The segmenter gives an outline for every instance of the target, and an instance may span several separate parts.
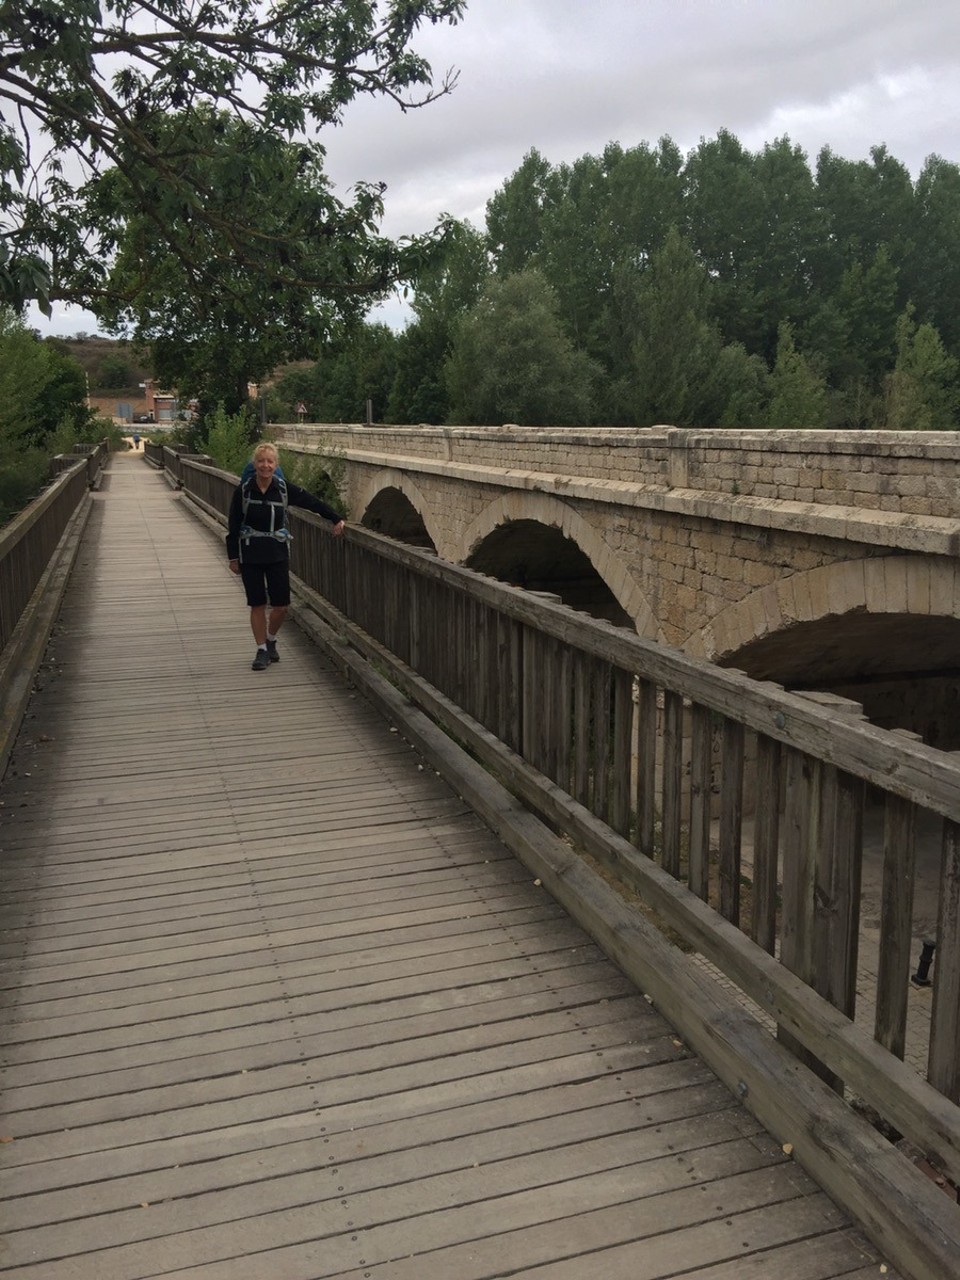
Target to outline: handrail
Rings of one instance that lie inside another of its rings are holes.
[[[99,476],[99,465],[106,452],[96,449],[75,459],[57,474],[46,490],[0,531],[0,774],[5,769],[45,647],[90,504],[91,475]]]
[[[88,489],[88,458],[75,460],[50,483],[46,489],[0,531],[0,652],[7,645],[68,523]]]
[[[55,455],[51,460],[50,465],[51,474],[55,475],[70,468],[80,459],[86,462],[87,482],[90,488],[95,488],[103,468],[109,455],[109,443],[105,440],[97,443],[75,443],[69,453]]]

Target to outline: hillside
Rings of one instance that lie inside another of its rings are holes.
[[[68,338],[52,337],[45,340],[60,352],[76,361],[87,373],[89,390],[92,396],[110,395],[136,399],[141,393],[139,384],[152,374],[148,356],[135,350],[128,341],[97,336],[78,336]]]

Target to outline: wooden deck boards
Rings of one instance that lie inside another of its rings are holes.
[[[0,793],[2,1070],[0,1275],[45,1280],[320,1280],[481,1280],[493,1277],[738,1280],[856,1280],[880,1270],[871,1248],[466,808],[291,626],[282,636],[280,666],[256,675],[241,594],[212,541],[142,458],[118,457],[100,494],[26,723]]]

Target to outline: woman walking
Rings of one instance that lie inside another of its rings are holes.
[[[285,619],[290,601],[289,566],[289,532],[286,515],[288,506],[300,507],[322,516],[333,523],[333,534],[338,537],[344,530],[344,518],[310,492],[277,476],[278,452],[274,444],[260,443],[252,454],[254,474],[235,488],[229,512],[226,544],[230,570],[241,577],[250,609],[250,622],[257,649],[252,665],[252,670],[261,671],[280,659],[277,649],[277,634]]]

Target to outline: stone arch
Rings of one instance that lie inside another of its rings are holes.
[[[622,559],[613,552],[598,532],[567,503],[542,493],[525,492],[505,494],[491,502],[464,531],[455,557],[461,563],[467,563],[486,539],[504,526],[514,522],[527,521],[558,530],[579,548],[641,636],[652,639],[662,639],[656,619],[645,594]]]
[[[960,746],[960,566],[949,560],[897,555],[832,564],[797,573],[759,590],[725,610],[686,644],[687,651],[724,665],[740,667],[756,679],[771,679],[794,690],[817,689],[840,694],[860,703],[870,720],[884,727],[902,727],[918,733],[929,743],[949,750]]]
[[[887,556],[835,563],[796,573],[757,590],[721,612],[699,632],[691,636],[685,647],[690,653],[719,663],[757,640],[801,624],[855,614],[960,618],[960,567],[952,562],[908,556]]]
[[[418,545],[428,544],[432,550],[439,550],[435,530],[435,524],[430,507],[423,493],[407,473],[398,469],[376,471],[367,478],[356,496],[357,507],[361,512],[360,521],[365,527],[378,528],[369,517],[386,495],[392,493],[400,495],[418,517],[424,533],[424,539],[405,538],[388,527],[378,530],[389,536],[395,536]]]

